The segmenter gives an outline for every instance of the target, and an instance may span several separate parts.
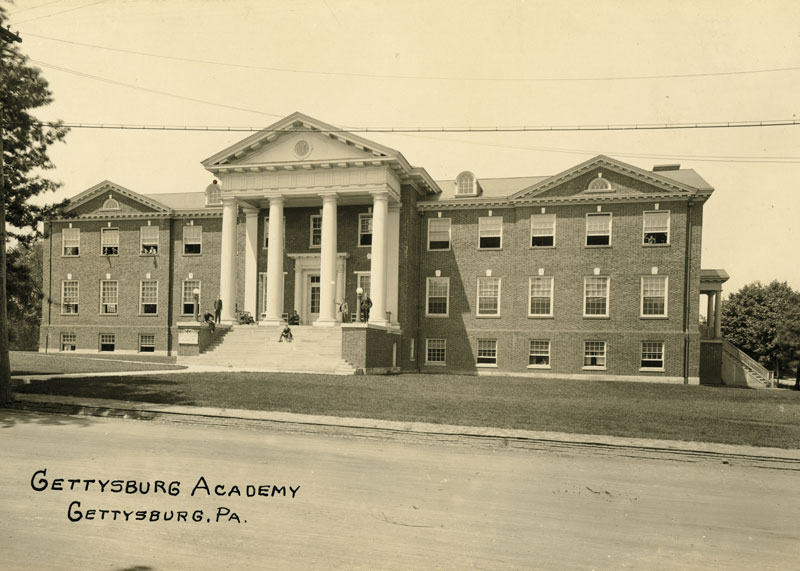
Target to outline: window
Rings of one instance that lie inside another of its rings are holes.
[[[643,369],[664,370],[664,351],[663,342],[643,342],[641,346],[641,368]]]
[[[362,295],[369,298],[371,281],[369,272],[360,273],[360,271],[357,275],[357,288],[362,288],[363,292]]]
[[[550,340],[530,340],[529,359],[529,368],[550,368]]]
[[[427,277],[426,312],[426,316],[448,316],[449,282],[449,278],[445,277]]]
[[[104,203],[101,209],[105,211],[108,210],[120,210],[120,206],[118,201],[109,196],[109,197]]]
[[[589,184],[586,191],[592,192],[596,192],[611,191],[612,187],[611,183],[606,179],[602,178],[602,176],[598,176],[598,178],[593,179]]]
[[[183,226],[183,251],[184,255],[200,255],[202,252],[202,226]]]
[[[583,368],[588,369],[588,368],[605,369],[606,367],[606,342],[602,341],[586,341],[585,343]]]
[[[643,214],[643,244],[647,245],[660,244],[669,244],[670,218],[670,211],[645,211]]]
[[[426,363],[433,364],[437,363],[444,364],[446,361],[446,339],[426,339]]]
[[[553,277],[531,277],[529,280],[529,316],[553,316]]]
[[[320,248],[322,240],[322,215],[312,215],[310,218],[310,247],[315,248]]]
[[[142,280],[140,283],[140,314],[147,315],[154,315],[158,313],[158,284],[157,280]]]
[[[78,314],[79,302],[79,284],[77,280],[68,280],[66,281],[62,281],[62,305],[61,314]]]
[[[79,256],[80,252],[80,228],[64,228],[62,231],[62,256]]]
[[[159,248],[159,226],[144,226],[140,228],[140,254],[145,255],[157,255]]]
[[[465,195],[477,195],[477,189],[476,180],[474,174],[468,171],[464,171],[457,176],[456,181],[456,188],[455,192],[456,196]]]
[[[588,213],[586,219],[586,246],[606,246],[611,244],[611,230],[612,218],[611,213]]]
[[[477,365],[497,365],[497,341],[494,339],[478,339],[477,344]]]
[[[643,276],[641,279],[641,317],[654,316],[667,317],[667,298],[668,280],[667,276]]]
[[[221,192],[221,188],[215,179],[206,189],[206,206],[213,206],[222,204]]]
[[[101,255],[108,256],[117,256],[119,253],[119,229],[115,228],[103,228],[101,231]]]
[[[500,278],[490,277],[478,278],[477,293],[477,316],[496,316],[500,315]]]
[[[61,351],[76,351],[76,333],[61,333]]]
[[[502,240],[503,220],[502,216],[492,216],[488,217],[479,217],[479,249],[500,249],[502,246]]]
[[[100,282],[101,314],[107,315],[118,314],[118,282],[115,280],[103,280]]]
[[[359,227],[358,246],[371,246],[372,244],[373,221],[372,214],[359,214]]]
[[[584,316],[608,316],[609,277],[586,277],[584,284]]]
[[[269,244],[269,217],[265,217],[264,222],[264,248],[267,249]],[[283,239],[284,247],[285,249],[286,227],[286,220],[283,216]]]
[[[182,293],[182,315],[194,315],[194,296],[193,292],[195,288],[201,291],[201,284],[200,280],[186,280],[183,282]],[[198,296],[198,309],[200,306],[200,300],[201,292]]]
[[[139,352],[155,352],[155,335],[149,334],[139,334]]]
[[[555,242],[555,234],[556,218],[555,214],[539,214],[531,216],[531,247],[553,247]]]
[[[99,334],[100,348],[100,352],[111,352],[115,351],[115,334]]]
[[[451,219],[447,218],[431,218],[428,222],[428,250],[450,250],[451,228]]]

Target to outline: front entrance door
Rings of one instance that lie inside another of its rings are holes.
[[[308,276],[308,296],[307,294],[308,305],[307,310],[309,314],[308,322],[311,323],[315,321],[319,317],[320,307],[320,275],[316,274],[312,274]]]

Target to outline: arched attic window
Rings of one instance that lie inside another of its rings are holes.
[[[104,203],[101,209],[102,211],[111,210],[120,210],[120,206],[118,201],[114,199],[110,193],[108,199]]]
[[[474,174],[468,171],[464,171],[457,176],[455,182],[455,192],[456,196],[477,196],[480,191],[480,186]]]
[[[214,206],[222,204],[221,195],[221,188],[217,180],[213,180],[213,182],[207,187],[205,192],[206,196],[206,206]]]
[[[598,173],[598,177],[592,180],[589,184],[587,188],[587,192],[606,192],[613,191],[611,183],[606,179],[602,177],[602,173]]]

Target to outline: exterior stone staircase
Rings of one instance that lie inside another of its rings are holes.
[[[722,348],[722,384],[729,386],[735,386],[751,388],[765,388],[773,386],[772,376],[768,370],[759,363],[750,357],[743,351],[728,341],[723,341]]]
[[[178,362],[182,364],[227,367],[250,371],[298,372],[351,375],[356,371],[352,366],[341,358],[342,333],[340,327],[292,326],[293,342],[278,342],[282,327],[262,327],[255,325],[234,325],[227,334],[217,339],[202,353],[198,356],[180,358]]]

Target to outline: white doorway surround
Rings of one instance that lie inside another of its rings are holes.
[[[321,282],[316,280],[317,278],[321,280],[321,270],[320,265],[321,257],[320,253],[309,253],[293,254],[289,253],[288,257],[294,260],[295,271],[294,282],[294,305],[291,309],[296,309],[300,315],[302,325],[314,324],[319,314],[311,313],[312,297],[312,290],[315,286],[321,291]],[[344,298],[345,292],[346,260],[350,254],[339,252],[336,257],[336,276],[335,283],[331,284],[334,288],[335,294],[333,303],[337,304]],[[334,315],[340,318],[335,304],[332,310]],[[311,276],[316,276],[313,284]]]

